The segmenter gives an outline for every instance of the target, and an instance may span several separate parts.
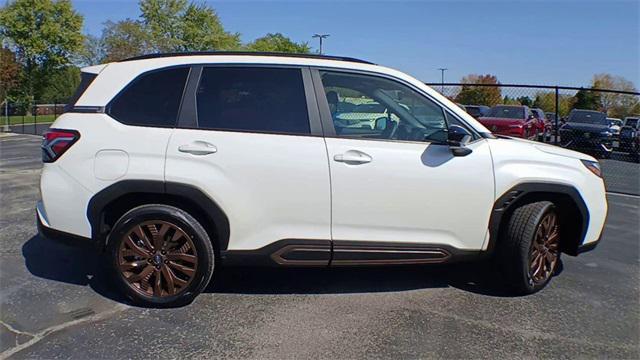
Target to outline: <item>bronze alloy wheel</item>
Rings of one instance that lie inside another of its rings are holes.
[[[552,212],[548,212],[543,218],[537,228],[531,247],[529,255],[529,280],[535,284],[541,284],[548,280],[554,272],[559,256],[559,242],[558,219],[556,213]]]
[[[118,269],[129,286],[137,292],[145,296],[160,297],[174,296],[187,288],[195,276],[198,264],[198,256],[194,243],[190,236],[177,226],[165,221],[154,220],[143,222],[133,227],[123,238],[118,249]]]

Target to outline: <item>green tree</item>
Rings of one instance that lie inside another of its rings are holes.
[[[599,95],[595,92],[588,89],[581,89],[575,94],[574,98],[574,102],[572,106],[572,110],[573,109],[601,110],[600,104],[600,100]]]
[[[553,92],[540,91],[536,93],[535,99],[532,106],[535,108],[539,108],[547,112],[555,112],[555,93]],[[558,101],[559,112],[559,116],[564,116],[568,115],[569,111],[571,110],[574,98],[570,96],[562,94],[559,94]]]
[[[521,96],[515,99],[522,105],[531,107],[533,105],[533,101],[527,96]],[[535,105],[534,107],[536,107]]]
[[[311,49],[307,42],[297,43],[280,33],[268,33],[268,34],[246,45],[247,50],[252,51],[273,52],[296,53],[309,53]]]
[[[41,91],[39,101],[43,103],[63,103],[73,95],[80,82],[80,69],[75,66],[68,66],[53,70],[48,75],[49,82]]]
[[[238,49],[240,45],[240,35],[226,32],[223,27],[215,11],[210,7],[204,4],[189,3],[185,0],[141,0],[140,5],[142,21],[148,34],[154,51],[166,52],[214,50],[225,50]]]
[[[116,22],[107,22],[103,31],[102,40],[104,55],[102,62],[109,62],[116,61],[130,57],[146,54],[152,52],[152,48],[149,36],[141,22],[129,19]]]
[[[83,42],[83,36],[81,32],[83,20],[82,16],[74,11],[69,0],[17,0],[10,3],[0,10],[0,33],[16,56],[17,61],[23,66],[24,80],[21,85],[25,94],[31,99],[38,98],[43,84],[47,84],[46,75],[53,69],[59,68],[69,63],[74,54],[82,50]]]
[[[455,101],[462,104],[475,105],[482,105],[493,106],[500,103],[502,100],[501,92],[498,81],[496,76],[488,74],[486,75],[481,75],[471,74],[462,78],[461,82],[463,83],[462,88],[456,97]],[[474,84],[483,84],[496,85],[494,86],[474,86]]]

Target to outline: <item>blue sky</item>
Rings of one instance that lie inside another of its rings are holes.
[[[280,32],[297,41],[308,41],[315,49],[318,42],[310,37],[314,33],[331,33],[325,44],[325,54],[357,57],[401,70],[425,81],[440,81],[439,66],[448,68],[445,81],[455,82],[468,73],[495,74],[502,83],[521,83],[581,86],[589,84],[594,73],[604,72],[624,76],[640,88],[640,1],[544,1],[292,1],[205,1],[217,11],[227,31],[240,32],[244,42],[250,41],[269,32]],[[74,6],[85,18],[85,32],[100,35],[104,21],[140,17],[137,0],[73,0]]]

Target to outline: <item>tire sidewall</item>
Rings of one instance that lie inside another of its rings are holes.
[[[530,293],[536,292],[545,287],[549,282],[553,276],[555,269],[553,269],[550,276],[545,281],[536,284],[531,278],[529,271],[530,264],[529,263],[529,257],[534,238],[543,218],[548,214],[555,211],[555,206],[551,203],[547,203],[536,215],[534,219],[534,229],[532,233],[532,236],[526,239],[526,246],[523,246],[519,249],[521,250],[522,280]]]
[[[181,209],[165,205],[146,205],[132,209],[123,215],[115,225],[109,237],[107,246],[108,250],[110,267],[112,271],[114,280],[120,289],[134,302],[153,307],[163,307],[182,306],[192,301],[206,286],[211,278],[213,272],[215,259],[212,244],[207,233],[197,220]],[[118,251],[123,238],[137,225],[143,222],[153,220],[160,220],[169,222],[181,228],[192,240],[198,256],[198,265],[193,279],[186,289],[175,295],[161,298],[143,295],[130,287],[119,268],[118,259]]]

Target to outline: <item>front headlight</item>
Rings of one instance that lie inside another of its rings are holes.
[[[598,161],[584,160],[580,160],[586,168],[592,172],[594,174],[599,177],[602,177],[602,172],[601,167]]]
[[[612,133],[609,131],[603,131],[599,133],[602,136],[608,137],[612,136]]]

